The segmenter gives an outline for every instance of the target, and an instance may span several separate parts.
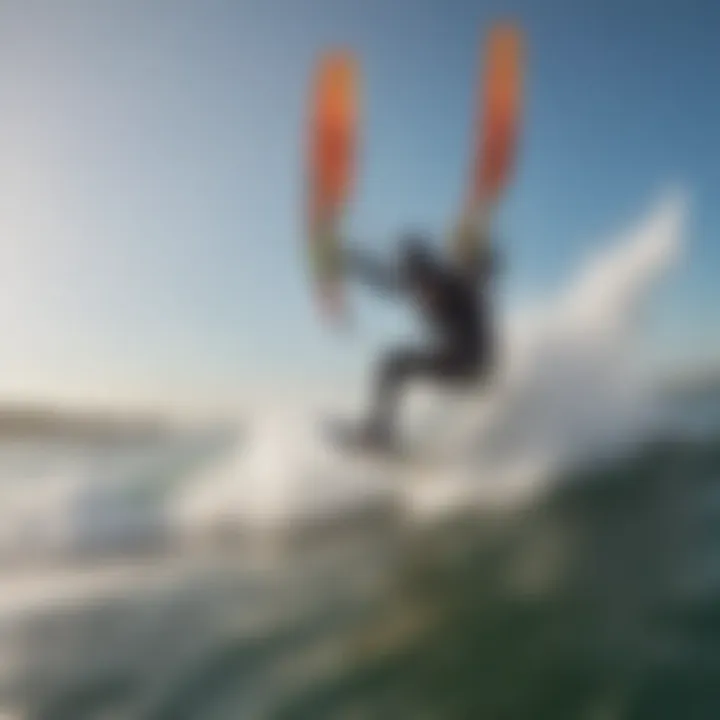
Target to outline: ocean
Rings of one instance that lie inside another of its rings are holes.
[[[86,555],[76,545],[60,557],[39,552],[5,568],[0,613],[0,707],[8,718],[469,718],[707,719],[720,717],[720,554],[718,474],[720,467],[720,427],[716,434],[647,442],[630,457],[598,465],[560,480],[545,496],[519,508],[459,513],[429,527],[403,524],[391,509],[292,533],[255,536],[223,533],[185,546],[145,534],[145,543],[120,546]],[[131,502],[158,507],[160,492]],[[141,522],[124,526],[129,539]]]
[[[671,268],[680,245],[682,204],[671,198],[618,242],[610,243],[532,316],[508,328],[503,368],[492,388],[458,397],[423,396],[407,404],[401,425],[406,442],[433,461],[409,466],[347,456],[331,447],[317,430],[317,409],[277,404],[245,412],[237,428],[191,426],[148,443],[17,438],[0,440],[0,720],[190,720],[391,719],[714,720],[720,716],[720,384],[711,378],[670,387],[653,377],[637,348],[639,310],[659,276]]]

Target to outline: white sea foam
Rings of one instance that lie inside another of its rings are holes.
[[[392,465],[339,453],[325,439],[319,423],[325,408],[278,403],[256,412],[234,446],[192,472],[169,471],[165,460],[153,453],[108,456],[101,453],[49,452],[19,448],[13,461],[0,453],[0,557],[20,552],[95,549],[161,536],[188,536],[222,526],[273,528],[311,519],[343,516],[376,504],[393,503],[412,517],[426,517],[470,503],[513,503],[544,488],[568,464],[637,440],[650,431],[655,416],[654,395],[636,355],[634,341],[642,329],[637,311],[680,251],[685,202],[679,195],[662,200],[642,223],[608,244],[575,273],[567,285],[525,314],[506,320],[503,371],[492,388],[453,396],[426,387],[413,392],[405,409],[402,429],[409,444],[433,460],[424,466]],[[346,396],[333,406],[334,412],[351,416],[359,410]]]
[[[452,396],[428,389],[415,390],[404,413],[403,430],[407,441],[433,459],[424,467],[395,466],[340,454],[329,446],[317,423],[321,408],[273,408],[255,415],[246,444],[176,498],[175,511],[185,527],[203,528],[222,519],[248,525],[275,526],[314,516],[345,513],[381,499],[395,500],[414,517],[427,517],[469,502],[508,503],[541,490],[567,464],[637,442],[651,429],[656,413],[651,383],[638,358],[635,340],[641,335],[640,311],[656,282],[671,268],[680,250],[686,201],[680,194],[664,197],[643,221],[607,244],[578,270],[567,285],[527,314],[509,319],[505,337],[503,371],[492,389]],[[336,411],[353,413],[349,403],[337,402]]]

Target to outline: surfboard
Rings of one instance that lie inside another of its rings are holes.
[[[398,457],[400,453],[400,446],[395,442],[388,445],[374,445],[362,437],[360,424],[352,422],[346,418],[334,417],[327,417],[323,419],[323,431],[333,444],[346,451],[384,457]]]
[[[322,425],[325,438],[344,454],[351,455],[362,461],[411,470],[425,470],[445,464],[446,460],[439,454],[434,454],[430,451],[413,445],[397,438],[388,446],[375,446],[364,441],[359,435],[359,424],[354,423],[345,418],[333,417],[324,417]]]
[[[316,301],[322,314],[336,320],[343,310],[343,286],[341,220],[354,182],[358,123],[359,69],[355,55],[347,49],[329,50],[320,57],[314,70],[310,101],[308,149],[307,247]]]
[[[516,154],[517,138],[521,115],[524,47],[521,29],[513,23],[504,22],[491,26],[482,50],[482,69],[477,93],[476,116],[473,124],[474,146],[466,195],[458,224],[451,238],[451,254],[462,265],[474,262],[479,250],[478,243],[486,239],[493,214],[511,175]]]

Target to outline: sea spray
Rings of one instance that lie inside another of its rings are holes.
[[[294,523],[333,513],[350,513],[375,498],[398,501],[411,513],[425,517],[469,503],[511,503],[539,491],[567,465],[630,446],[651,432],[655,418],[654,391],[639,362],[634,341],[642,331],[640,311],[654,286],[672,266],[680,250],[686,203],[682,194],[664,197],[641,223],[607,244],[581,267],[568,284],[525,317],[509,318],[502,354],[505,364],[494,386],[460,397],[423,387],[413,392],[403,417],[402,432],[411,445],[434,459],[425,469],[344,455],[331,447],[322,432],[319,411],[299,408],[258,412],[246,446],[225,464],[221,482],[207,476],[181,499],[183,508],[203,505],[202,522],[213,522],[213,516],[233,513],[240,522]]]

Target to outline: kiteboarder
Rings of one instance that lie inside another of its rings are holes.
[[[496,264],[489,240],[491,223],[512,169],[521,104],[523,45],[521,28],[511,22],[500,22],[491,28],[486,42],[482,91],[478,97],[478,116],[474,125],[475,145],[456,233],[450,239],[450,261],[441,259],[428,239],[415,233],[401,239],[398,259],[387,265],[355,249],[348,249],[343,241],[342,220],[354,179],[358,124],[360,67],[352,51],[332,51],[322,57],[317,67],[311,100],[308,178],[308,247],[316,294],[323,316],[337,321],[344,313],[344,282],[350,276],[379,289],[414,300],[427,327],[434,331],[434,337],[415,347],[394,348],[378,363],[373,399],[367,420],[358,427],[332,423],[330,430],[347,445],[385,449],[393,444],[396,415],[401,393],[410,380],[427,379],[443,385],[483,381],[490,377],[496,357],[489,286]]]
[[[380,292],[397,297],[406,297],[414,302],[424,323],[433,334],[423,345],[393,348],[379,362],[374,383],[374,394],[368,418],[360,428],[355,439],[361,444],[376,447],[389,447],[393,443],[395,419],[402,391],[411,380],[429,380],[446,385],[482,381],[490,376],[495,356],[495,348],[490,297],[490,282],[495,273],[497,262],[488,242],[478,241],[475,262],[456,267],[435,253],[428,238],[414,232],[401,238],[397,261],[387,265],[355,248],[346,250],[345,272]]]

